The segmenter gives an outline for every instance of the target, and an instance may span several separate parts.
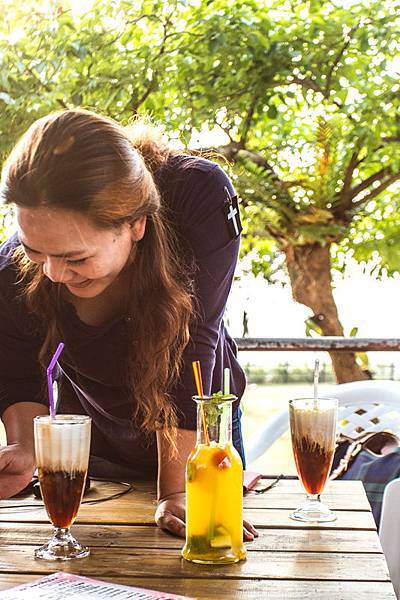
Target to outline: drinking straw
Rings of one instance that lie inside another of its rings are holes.
[[[203,397],[203,388],[200,361],[192,361],[192,365],[196,387],[197,389],[197,393],[199,397]],[[210,446],[210,443],[206,421],[205,416],[203,403],[201,403],[201,413],[206,444]]]
[[[47,382],[48,386],[49,406],[50,414],[51,418],[55,418],[56,411],[53,392],[53,379],[52,374],[59,357],[62,352],[64,348],[64,343],[60,342],[47,368]]]
[[[314,372],[314,405],[317,409],[318,391],[319,369],[319,359],[315,359]]]
[[[225,369],[224,367],[224,372],[223,391],[224,395],[229,395],[230,393],[230,370],[227,366]]]
[[[202,397],[203,395],[203,386],[202,381],[201,368],[200,361],[193,361],[192,364],[197,391],[198,395]]]

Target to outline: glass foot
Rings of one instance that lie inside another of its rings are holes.
[[[337,515],[327,507],[321,503],[318,496],[318,499],[308,498],[304,505],[295,510],[289,517],[292,519],[303,522],[329,522],[337,520]]]
[[[59,560],[63,561],[84,558],[90,554],[89,548],[81,545],[72,535],[68,529],[56,529],[53,536],[48,543],[37,549],[34,553],[35,558],[44,560],[55,561]]]

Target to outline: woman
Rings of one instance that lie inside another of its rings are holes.
[[[2,497],[13,495],[26,485],[35,469],[31,417],[48,412],[43,369],[61,339],[66,345],[60,360],[58,412],[89,414],[92,418],[91,474],[126,478],[158,476],[157,524],[178,535],[184,532],[184,464],[195,442],[195,407],[191,397],[195,392],[191,362],[201,360],[205,394],[221,389],[223,366],[231,367],[231,391],[241,397],[246,380],[237,362],[234,344],[224,328],[223,315],[235,267],[239,244],[239,226],[231,200],[234,193],[228,178],[218,166],[206,160],[172,152],[137,122],[129,133],[109,119],[81,110],[69,110],[44,117],[33,124],[16,146],[5,165],[2,178],[2,196],[5,203],[15,207],[19,233],[0,247],[0,403],[9,445],[0,450],[0,480]],[[234,410],[234,443],[243,457],[238,406]],[[255,531],[249,523],[245,527],[245,538],[252,539]]]

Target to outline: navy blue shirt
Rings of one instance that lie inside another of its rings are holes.
[[[245,376],[237,361],[235,344],[225,328],[223,317],[237,261],[240,239],[229,223],[225,207],[227,189],[233,197],[234,191],[228,177],[218,165],[207,160],[185,155],[173,156],[155,174],[165,213],[178,238],[183,264],[194,264],[193,279],[198,315],[192,324],[190,341],[184,352],[182,373],[170,396],[177,408],[179,428],[196,429],[196,407],[191,398],[196,392],[191,361],[200,360],[205,394],[221,390],[224,366],[231,369],[231,392],[241,398],[245,385]],[[126,316],[122,315],[100,326],[91,326],[81,321],[71,303],[60,300],[57,320],[66,347],[60,359],[59,412],[86,413],[93,418],[92,454],[135,468],[144,473],[154,471],[157,461],[154,439],[149,442],[131,422],[131,400],[121,382],[127,346],[130,342]],[[28,311],[23,299],[17,271],[11,259],[14,249],[20,244],[14,236],[0,247],[0,412],[18,402],[47,402],[44,374],[38,362],[38,354],[43,338],[43,325]],[[234,412],[234,429],[239,427],[236,405]]]

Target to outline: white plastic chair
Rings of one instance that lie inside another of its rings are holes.
[[[376,431],[389,430],[400,437],[400,382],[381,380],[364,380],[336,385],[329,389],[324,391],[321,397],[334,397],[339,399],[339,431],[351,436],[355,436],[364,431]],[[263,454],[271,445],[285,433],[289,427],[288,414],[288,406],[275,415],[245,444],[246,458],[247,463],[250,464]]]
[[[379,534],[381,543],[386,559],[390,575],[397,598],[400,597],[400,497],[400,479],[395,479],[387,484],[384,492],[381,517]]]

